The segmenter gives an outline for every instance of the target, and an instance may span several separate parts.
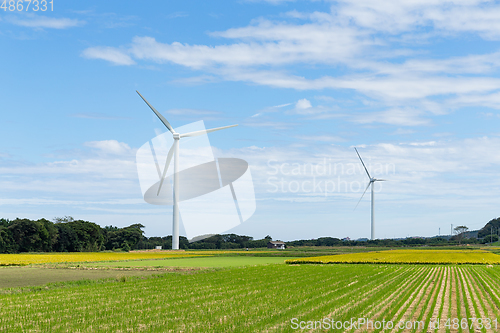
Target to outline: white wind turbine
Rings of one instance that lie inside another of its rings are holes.
[[[374,240],[375,236],[374,215],[374,183],[377,181],[385,181],[387,180],[372,178],[370,175],[362,159],[361,158],[359,153],[356,148],[354,148],[366,172],[370,180],[366,188],[356,206],[357,207],[364,196],[364,195],[370,186],[371,186],[371,240]]]
[[[179,178],[178,174],[179,162],[179,140],[184,137],[193,137],[228,128],[238,126],[238,124],[205,130],[192,132],[183,134],[177,133],[175,131],[168,121],[137,91],[136,91],[144,101],[151,109],[172,134],[174,141],[168,153],[165,165],[158,189],[157,196],[160,193],[167,171],[169,165],[173,155],[174,155],[174,174],[173,181],[174,179],[173,200],[173,220],[172,243],[172,249],[176,250],[179,249],[179,214],[178,201],[180,192],[179,187]]]

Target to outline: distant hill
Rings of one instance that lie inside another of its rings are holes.
[[[498,234],[498,231],[500,227],[500,216],[499,218],[493,219],[488,222],[483,228],[479,230],[478,234],[478,238],[482,238],[490,235],[492,231],[492,227],[493,229],[493,234]]]

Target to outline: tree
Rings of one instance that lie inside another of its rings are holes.
[[[458,226],[454,228],[454,229],[456,236],[455,236],[458,241],[460,246],[462,240],[465,238],[465,234],[468,230],[469,228],[465,226]]]
[[[37,221],[37,222],[41,223],[46,231],[47,231],[47,236],[49,237],[44,238],[43,246],[42,250],[46,252],[51,252],[54,248],[57,243],[58,237],[58,230],[53,223],[45,219],[41,219]]]
[[[141,240],[143,236],[143,230],[140,230],[145,227],[141,224],[134,224],[124,228],[119,228],[111,226],[106,226],[104,229],[105,238],[106,238],[105,246],[107,250],[111,250],[119,248],[123,248],[123,244],[126,243],[128,244],[129,248],[135,249]]]
[[[58,238],[56,243],[54,246],[54,251],[61,252],[77,252],[78,241],[78,237],[75,231],[68,223],[57,223],[54,225],[58,232]]]
[[[8,228],[14,242],[14,252],[28,252],[51,251],[51,236],[45,227],[43,220],[35,221],[27,219],[15,219]]]
[[[55,217],[53,220],[54,223],[60,223],[71,222],[75,221],[73,217],[69,216],[65,216],[63,217]]]
[[[15,252],[15,245],[10,233],[6,226],[0,225],[0,253],[11,253]]]
[[[81,252],[85,252],[100,251],[104,244],[104,236],[102,230],[100,226],[94,223],[80,220],[65,223],[73,229],[77,237],[77,241],[74,247],[76,251]]]

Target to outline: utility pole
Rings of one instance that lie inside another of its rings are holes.
[[[440,227],[439,229],[439,238],[440,236]]]
[[[490,239],[490,243],[492,243],[492,238],[493,228],[491,225]]]

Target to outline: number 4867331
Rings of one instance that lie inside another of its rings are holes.
[[[53,0],[50,1],[44,0],[0,0],[1,2],[0,9],[3,9],[5,11],[35,11],[53,11]]]

